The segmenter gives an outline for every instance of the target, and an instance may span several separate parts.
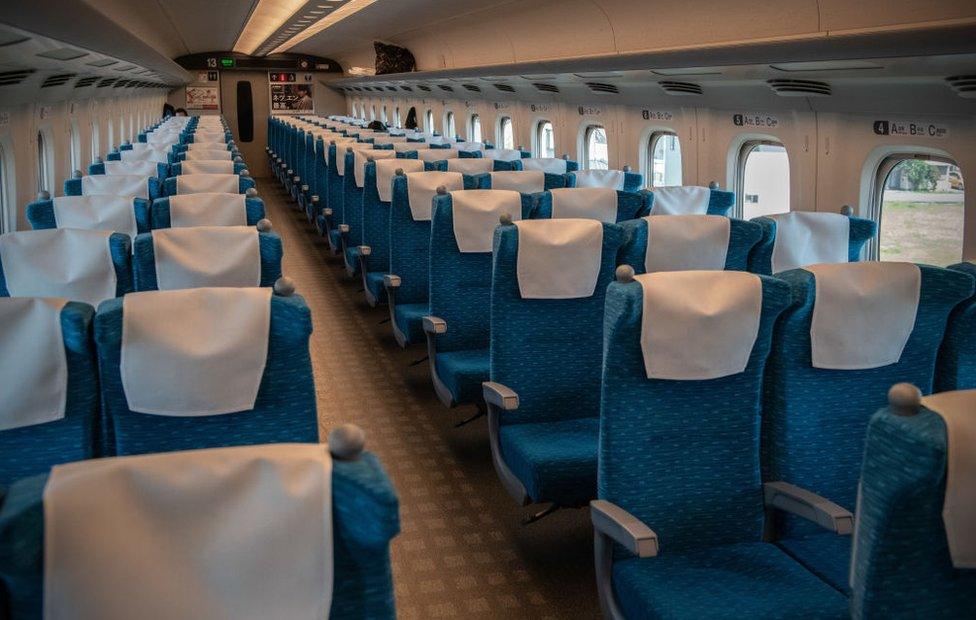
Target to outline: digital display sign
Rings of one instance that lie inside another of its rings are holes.
[[[270,72],[269,75],[269,81],[276,83],[292,83],[296,82],[296,73],[280,72]]]
[[[231,68],[235,67],[235,58],[230,58],[224,57],[220,59],[220,66],[223,68]]]

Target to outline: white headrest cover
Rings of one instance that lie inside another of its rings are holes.
[[[521,297],[525,299],[567,299],[588,297],[594,294],[599,276],[602,254],[603,226],[599,221],[583,219],[541,219],[514,222],[518,229],[517,272]]]
[[[514,149],[487,149],[483,151],[483,158],[499,161],[516,161],[521,159],[521,151]]]
[[[405,143],[407,139],[406,137],[401,135],[402,136],[394,136],[374,137],[374,145],[385,145],[399,143]]]
[[[103,164],[106,175],[127,175],[152,176],[158,176],[158,170],[157,163],[153,161],[142,160],[138,161],[123,162],[121,161],[105,161]]]
[[[523,170],[534,170],[552,174],[565,174],[567,170],[567,164],[566,160],[555,158],[525,158],[521,160]]]
[[[100,302],[116,296],[117,278],[109,244],[111,232],[75,229],[50,229],[8,233],[0,236],[0,257],[9,294],[13,297],[62,297],[74,301],[81,301],[97,307]]]
[[[847,263],[849,258],[849,217],[840,214],[808,212],[792,212],[767,216],[777,224],[772,255],[772,272],[775,273],[814,264],[829,263]]]
[[[230,150],[229,145],[223,141],[209,141],[195,140],[195,141],[186,145],[188,151],[203,150]]]
[[[947,443],[947,472],[945,494],[942,515],[953,566],[962,569],[976,568],[976,530],[973,526],[976,521],[976,390],[962,390],[931,395],[922,398],[922,404],[942,417],[946,427]]]
[[[125,174],[109,175],[93,175],[83,176],[81,180],[82,195],[107,195],[137,197],[145,199],[149,199],[148,180],[148,175],[131,175]]]
[[[418,158],[423,161],[431,162],[458,158],[458,151],[455,149],[438,149],[430,148],[430,149],[418,151]]]
[[[425,140],[430,144],[442,145],[445,144],[457,144],[453,139],[449,139],[443,136],[425,135]]]
[[[810,330],[812,366],[816,368],[850,370],[875,368],[898,362],[913,330],[920,296],[921,274],[916,264],[888,262],[864,262],[810,265],[804,268],[815,276],[815,298]]]
[[[653,189],[654,198],[651,215],[673,215],[706,214],[711,196],[711,190],[705,187],[689,186],[667,186]]]
[[[490,173],[491,183],[491,188],[497,190],[509,190],[518,191],[522,193],[536,193],[544,191],[545,187],[545,173],[540,171],[499,171]]]
[[[201,288],[133,293],[123,297],[123,321],[120,372],[129,409],[136,412],[172,416],[216,415],[253,409],[265,368],[269,333],[271,287],[253,287],[249,288]]]
[[[186,228],[163,228],[152,231],[156,276],[159,290],[169,290],[206,287],[239,287],[260,286],[261,258],[258,232],[254,227],[242,226],[197,226]]]
[[[82,620],[162,617],[192,619],[215,618],[325,618],[331,605],[333,574],[331,463],[326,447],[312,444],[283,444],[224,448],[88,460],[55,467],[44,490],[44,617]]]
[[[365,165],[369,159],[377,160],[390,159],[395,158],[396,154],[394,150],[384,150],[375,149],[371,150],[354,150],[354,177],[357,187],[361,188],[364,187],[365,177]]]
[[[447,160],[448,170],[470,175],[488,173],[492,171],[494,164],[493,160],[478,158],[453,158]]]
[[[90,196],[74,196],[56,197],[52,201],[55,220],[57,228],[74,228],[125,233],[134,239],[137,233],[137,224],[133,202],[133,198],[126,196],[92,195]]]
[[[181,174],[234,174],[234,162],[229,159],[221,160],[195,160],[185,161],[181,163]]]
[[[595,187],[609,188],[620,191],[624,191],[626,173],[620,170],[585,170],[574,173],[576,181],[576,188]]]
[[[194,143],[202,142],[228,143],[223,131],[213,132],[198,130],[193,133]]]
[[[0,431],[50,422],[64,418],[67,392],[67,364],[61,325],[61,311],[68,300],[60,298],[10,297],[0,299],[0,363]]]
[[[458,142],[455,147],[459,152],[473,152],[482,151],[484,148],[484,144],[481,142]]]
[[[172,196],[168,198],[170,209],[170,226],[174,228],[210,226],[247,226],[245,195],[236,193],[203,192],[199,193]]]
[[[403,173],[424,172],[424,162],[413,159],[381,159],[376,161],[376,170],[377,192],[380,201],[387,202],[392,202],[392,183],[397,169],[402,169]]]
[[[433,198],[436,194],[437,187],[444,186],[448,192],[463,190],[463,174],[456,172],[444,172],[431,171],[427,172],[406,173],[409,205],[412,217],[416,221],[429,221],[431,217]]]
[[[635,276],[643,290],[643,308],[641,332],[641,343],[646,374],[649,379],[682,380],[704,380],[715,379],[743,372],[747,366],[759,329],[762,304],[762,284],[758,276],[744,272],[728,271],[674,271]]]
[[[120,155],[120,161],[124,163],[133,162],[149,161],[156,163],[169,163],[168,155],[171,149],[167,148],[160,148],[154,149],[125,150],[119,151]]]
[[[240,177],[235,174],[183,174],[176,177],[176,190],[178,194],[184,194],[202,192],[240,193]]]
[[[722,216],[700,215],[666,215],[645,217],[648,232],[645,259],[645,273],[698,270],[725,270],[731,227],[730,219]]]
[[[398,153],[414,151],[420,151],[431,150],[428,144],[414,142],[398,142],[393,144],[393,150]]]
[[[180,142],[180,135],[179,131],[173,131],[171,132],[154,132],[148,135],[146,139],[148,144],[158,146],[171,146]]]
[[[208,160],[210,161],[217,160],[226,160],[230,161],[234,158],[232,152],[228,150],[210,149],[199,149],[195,150],[189,150],[185,152],[184,159],[186,161]]]
[[[500,217],[504,214],[509,214],[513,222],[521,220],[522,205],[520,192],[500,190],[465,190],[451,192],[453,228],[455,239],[460,252],[464,253],[483,252],[491,252],[495,228],[499,225]]]
[[[550,190],[552,201],[552,218],[572,218],[593,219],[608,223],[615,223],[617,219],[617,190],[593,187],[586,188],[562,188]]]
[[[356,151],[363,150],[373,150],[373,144],[357,143],[353,143],[349,143],[337,144],[336,159],[337,165],[337,169],[339,176],[345,176],[345,170],[346,156],[350,149],[355,153]]]

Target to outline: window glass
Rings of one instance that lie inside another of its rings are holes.
[[[0,233],[6,232],[6,223],[8,215],[7,209],[9,204],[8,197],[7,179],[9,175],[7,167],[8,163],[6,158],[4,149],[2,144],[0,144]]]
[[[70,125],[69,132],[69,153],[70,165],[69,176],[73,171],[82,169],[81,144],[80,132],[76,122],[73,121]]]
[[[399,129],[402,125],[401,116],[399,107],[394,108],[394,126]]]
[[[427,110],[425,117],[425,129],[427,133],[432,133],[435,131],[434,122],[434,116],[432,110]]]
[[[380,120],[384,123],[387,123],[387,111],[386,106],[382,106],[381,109],[381,116]]]
[[[44,136],[40,131],[37,135],[37,191],[42,191],[46,190],[50,192],[54,195],[53,185],[49,160],[49,152],[50,146]]]
[[[449,138],[453,140],[456,136],[456,130],[455,117],[453,112],[449,111],[445,114],[444,129],[444,135]]]
[[[536,157],[549,158],[555,157],[554,132],[553,126],[551,122],[545,120],[538,122],[537,129],[537,148]]]
[[[750,219],[766,215],[790,212],[790,182],[789,159],[786,149],[781,144],[761,142],[745,144],[740,160],[742,183],[741,199],[743,218]]]
[[[374,104],[370,109],[370,121],[376,120],[376,108]]]
[[[500,148],[507,149],[515,149],[515,143],[513,125],[512,119],[509,117],[502,117],[499,122],[499,130],[500,135],[499,140]]]
[[[649,138],[646,167],[643,172],[646,184],[650,187],[682,186],[682,168],[680,142],[678,137],[674,134],[668,133],[656,133]]]
[[[480,116],[477,114],[473,114],[470,120],[469,141],[478,142],[482,142],[482,136]]]
[[[92,121],[90,125],[91,135],[91,161],[95,162],[98,158],[100,154],[99,137],[99,128],[96,122]]]
[[[963,254],[964,198],[965,185],[961,170],[952,162],[928,160],[917,158],[905,158],[891,168],[882,184],[879,236],[880,260],[913,262],[944,266],[960,262]]]
[[[608,163],[608,151],[606,131],[603,127],[594,125],[587,128],[585,134],[585,143],[584,141],[585,153],[584,162],[587,169],[605,170],[609,168]]]
[[[112,122],[107,122],[107,137],[106,154],[113,149],[116,145],[114,139],[114,130]]]

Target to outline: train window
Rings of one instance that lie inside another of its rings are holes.
[[[444,135],[453,140],[456,136],[456,126],[454,113],[450,111],[445,113],[443,129],[444,131]]]
[[[368,120],[372,121],[376,120],[376,109],[375,105],[374,105],[370,107],[370,119]]]
[[[96,122],[92,121],[90,124],[91,136],[91,162],[96,162],[100,155],[99,136],[99,128]]]
[[[52,150],[50,140],[44,136],[44,132],[37,133],[37,191],[47,190],[54,194],[52,172],[52,164],[51,160]]]
[[[7,208],[8,202],[8,188],[7,186],[8,178],[13,178],[13,174],[8,171],[8,162],[6,157],[4,148],[2,143],[0,143],[0,233],[6,232],[7,228],[6,225],[8,214]]]
[[[482,134],[480,116],[477,114],[473,114],[470,118],[468,133],[468,141],[481,142],[482,140]]]
[[[649,187],[682,186],[682,167],[680,141],[677,135],[669,132],[658,132],[652,134],[648,140],[643,173],[646,183]]]
[[[738,171],[739,179],[737,195],[742,217],[747,219],[790,211],[790,174],[788,153],[781,143],[760,140],[746,142],[740,151],[738,162]]]
[[[394,107],[394,117],[393,121],[396,128],[400,128],[402,125],[401,116],[399,107]]]
[[[590,169],[605,170],[609,168],[608,161],[608,149],[606,131],[602,126],[596,125],[587,126],[584,133],[583,147],[584,149],[582,160],[585,164],[586,169]]]
[[[111,121],[105,124],[107,125],[107,136],[106,153],[110,152],[115,146],[114,135],[114,129],[113,125]]]
[[[507,149],[514,149],[515,145],[513,125],[513,120],[509,117],[505,116],[500,118],[499,123],[498,137],[497,140],[500,145],[500,148]]]
[[[538,122],[536,129],[536,157],[548,158],[555,157],[554,132],[553,126],[551,122],[547,120],[542,120]]]
[[[385,124],[387,123],[388,119],[386,106],[382,106],[381,109],[381,115],[380,120]]]
[[[123,114],[119,119],[119,144],[121,144],[127,140],[125,118]]]
[[[909,154],[889,157],[880,165],[876,185],[879,189],[876,201],[879,212],[879,259],[885,261],[905,261],[944,266],[962,261],[964,218],[964,181],[961,170],[953,160],[930,156]]]
[[[427,133],[431,134],[435,131],[434,122],[434,116],[432,110],[427,110],[425,116],[425,129]]]
[[[77,122],[72,121],[69,128],[69,160],[70,166],[69,175],[76,170],[81,170],[82,166],[81,145],[81,140],[80,133]]]

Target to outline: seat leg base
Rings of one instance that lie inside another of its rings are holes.
[[[536,522],[556,512],[560,508],[557,504],[551,503],[547,507],[540,511],[527,517],[522,520],[522,525],[528,525]]]
[[[477,412],[471,416],[454,424],[454,428],[459,428],[464,426],[482,417],[486,416],[487,412],[486,407],[482,404],[479,403],[477,406]]]
[[[425,356],[422,358],[414,361],[409,364],[410,367],[416,366],[421,364],[429,360],[429,356]]]

